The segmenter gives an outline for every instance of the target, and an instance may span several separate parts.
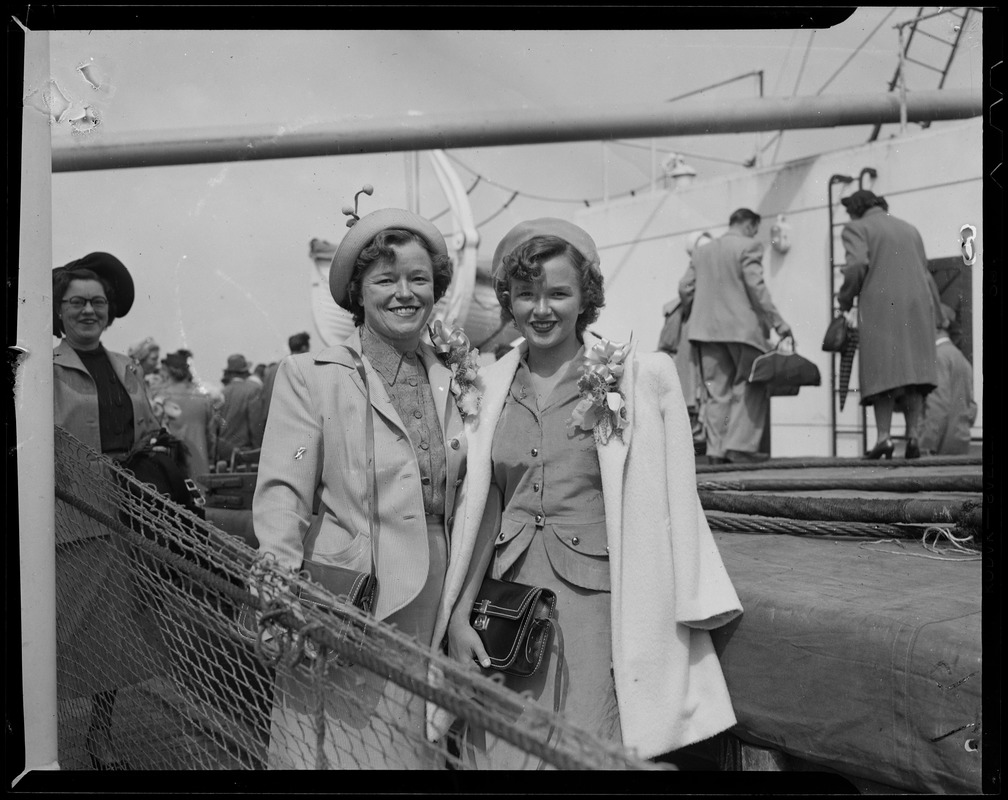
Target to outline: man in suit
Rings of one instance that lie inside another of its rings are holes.
[[[764,282],[762,262],[763,245],[755,239],[761,220],[760,215],[747,208],[740,208],[730,215],[728,231],[707,245],[695,249],[686,273],[678,286],[684,312],[689,315],[689,339],[699,352],[700,371],[706,395],[702,414],[707,436],[707,456],[712,463],[761,460],[767,456],[759,452],[767,417],[769,397],[764,387],[748,383],[748,379],[754,359],[771,349],[768,337],[771,326],[781,338],[791,335],[791,328],[781,317]]]
[[[258,384],[248,380],[250,372],[250,363],[242,354],[235,354],[228,358],[227,367],[224,371],[222,381],[225,385],[223,391],[224,399],[221,415],[222,419],[218,436],[216,460],[229,460],[235,450],[253,449],[261,446],[262,436],[256,432],[256,410],[262,390]]]

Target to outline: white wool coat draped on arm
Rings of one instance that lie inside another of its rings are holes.
[[[736,720],[720,666],[709,632],[741,614],[741,605],[716,546],[697,494],[693,441],[680,383],[672,360],[664,353],[638,353],[631,347],[621,381],[630,423],[621,440],[615,437],[597,446],[602,480],[610,564],[613,665],[624,745],[646,759],[708,738],[734,725]],[[476,541],[492,477],[491,448],[494,431],[516,369],[527,347],[524,343],[482,371],[485,389],[478,417],[467,419],[468,469],[453,529],[449,567],[434,632],[435,643],[442,637],[463,584]],[[451,720],[446,711],[428,705],[429,737],[441,737]],[[598,341],[586,335],[586,352]]]

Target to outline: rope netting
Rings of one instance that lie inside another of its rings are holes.
[[[283,768],[466,769],[451,733],[432,745],[425,734],[425,701],[431,701],[457,719],[452,731],[475,725],[559,769],[658,769],[663,767],[576,727],[548,708],[455,661],[329,595],[333,611],[299,602],[300,591],[309,585],[304,576],[280,568],[234,537],[165,498],[57,427],[55,448],[58,755],[62,769],[209,770]],[[327,594],[318,586],[311,587],[315,596]]]

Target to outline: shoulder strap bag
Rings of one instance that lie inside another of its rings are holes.
[[[376,572],[379,523],[377,504],[376,470],[374,454],[374,427],[368,380],[361,357],[352,348],[347,347],[364,385],[366,417],[365,434],[366,459],[368,466],[368,497],[371,562],[369,571],[361,571],[305,559],[301,568],[311,580],[319,584],[330,592],[345,599],[348,603],[368,613],[373,612],[378,590],[378,580]],[[321,607],[330,607],[324,599],[308,590],[302,590],[301,595],[302,602]]]

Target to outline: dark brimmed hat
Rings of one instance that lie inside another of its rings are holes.
[[[117,257],[105,252],[93,252],[54,270],[54,275],[61,270],[86,269],[91,270],[112,284],[115,293],[116,309],[116,317],[122,317],[126,316],[134,301],[135,293],[134,285],[131,275],[123,263]]]
[[[402,229],[410,231],[421,237],[436,255],[449,255],[442,232],[428,220],[405,209],[387,208],[370,213],[354,222],[338,246],[330,266],[329,276],[330,292],[336,303],[345,309],[350,310],[348,288],[358,256],[383,229]]]
[[[537,236],[555,236],[565,240],[581,253],[595,273],[599,272],[600,259],[595,242],[587,232],[573,223],[562,219],[548,217],[520,222],[508,232],[497,246],[491,263],[491,276],[496,277],[505,256],[524,243]]]
[[[188,360],[188,351],[180,351],[167,354],[162,360],[163,365],[169,368],[181,371],[185,371],[189,369]]]
[[[227,366],[224,372],[225,376],[249,376],[251,363],[241,354],[230,355],[227,361]]]

